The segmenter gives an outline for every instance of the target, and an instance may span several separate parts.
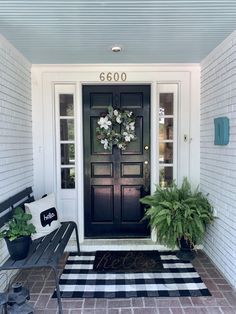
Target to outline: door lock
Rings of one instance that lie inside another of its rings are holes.
[[[146,161],[144,161],[144,164],[147,165],[149,163],[146,159]]]
[[[143,148],[146,150],[150,149],[149,148],[149,146],[147,145]]]

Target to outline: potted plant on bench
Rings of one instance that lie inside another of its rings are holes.
[[[212,223],[214,218],[213,209],[207,198],[197,189],[193,192],[187,178],[184,178],[182,185],[179,189],[175,183],[171,186],[164,189],[159,186],[157,186],[155,193],[145,197],[140,200],[143,204],[147,205],[144,218],[149,220],[149,224],[156,233],[157,241],[173,249],[177,246],[181,249],[177,254],[178,257],[184,260],[189,260],[193,259],[195,255],[193,250],[196,245],[201,243],[204,237],[207,224]]]
[[[17,260],[23,259],[27,256],[29,249],[31,241],[31,234],[35,233],[35,226],[31,223],[27,223],[32,219],[32,215],[24,212],[22,208],[16,207],[14,211],[12,218],[4,225],[3,229],[0,233],[0,238],[4,238],[6,242],[8,249],[10,255],[12,259]]]

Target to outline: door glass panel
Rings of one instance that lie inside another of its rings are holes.
[[[72,94],[60,94],[60,116],[73,116],[74,114],[73,96]]]
[[[61,188],[64,189],[71,189],[75,188],[75,168],[61,168]]]
[[[173,163],[173,143],[160,143],[159,148],[159,162],[162,163]]]
[[[160,116],[163,115],[173,115],[173,93],[160,93]]]
[[[74,120],[70,119],[61,119],[60,122],[60,139],[64,141],[69,140],[74,140]]]
[[[159,123],[159,136],[160,140],[173,140],[173,118],[163,118],[162,122]]]
[[[160,166],[159,171],[159,176],[160,186],[162,187],[166,187],[171,185],[173,181],[173,167],[168,167]]]
[[[73,144],[61,144],[61,164],[64,165],[70,165],[75,164],[75,145]]]

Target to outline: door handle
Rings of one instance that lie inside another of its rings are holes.
[[[149,192],[150,189],[149,184],[150,173],[149,168],[149,163],[146,159],[146,161],[144,161],[144,183],[143,188],[145,192]]]

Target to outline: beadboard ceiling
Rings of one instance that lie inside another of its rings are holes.
[[[214,48],[236,29],[236,0],[231,1],[205,0],[88,0],[0,0],[0,32],[34,64],[43,63],[55,64],[68,63],[190,63],[199,62]],[[112,53],[110,48],[114,45],[120,45],[123,50],[119,53]]]

